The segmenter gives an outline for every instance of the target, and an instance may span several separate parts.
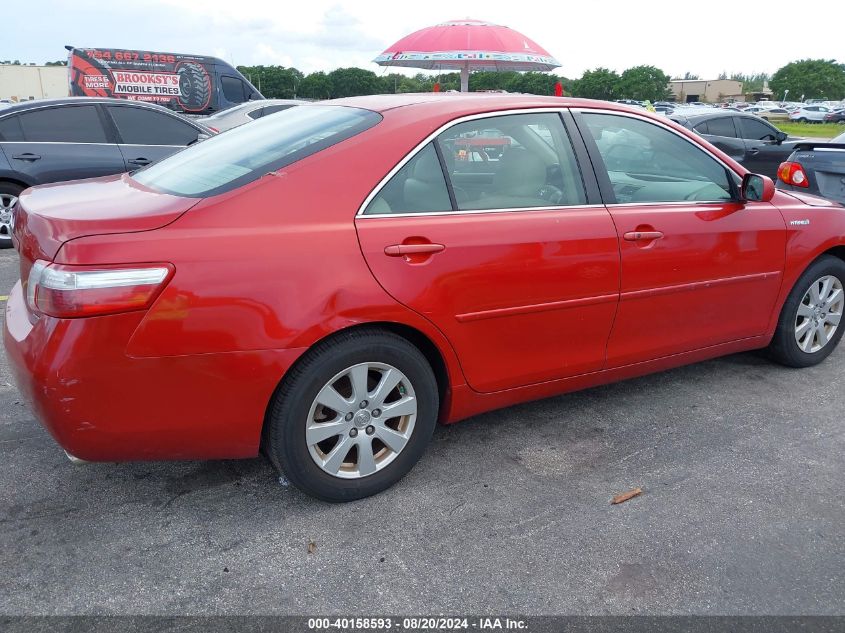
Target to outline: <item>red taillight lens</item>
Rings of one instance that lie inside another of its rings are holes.
[[[39,260],[32,266],[27,285],[27,304],[33,312],[61,318],[74,318],[119,313],[145,309],[150,306],[172,276],[174,268],[171,264],[149,264],[125,266],[91,267],[52,264]]]
[[[807,175],[800,163],[792,162],[784,162],[779,166],[778,173],[778,178],[783,182],[789,185],[806,188],[810,187]]]

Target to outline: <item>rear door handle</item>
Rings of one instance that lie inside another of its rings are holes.
[[[752,148],[748,150],[748,154],[752,155],[756,155],[761,151],[757,148]]]
[[[36,154],[30,153],[26,153],[22,154],[13,156],[13,159],[27,161],[32,162],[41,159],[41,156]]]
[[[657,231],[634,231],[630,232],[626,232],[623,236],[624,239],[628,241],[647,241],[659,239],[664,236],[663,232]]]
[[[149,159],[141,157],[129,160],[128,163],[133,165],[144,166],[150,164],[152,161]]]
[[[421,254],[431,254],[441,252],[445,250],[445,246],[441,244],[431,243],[424,243],[422,244],[398,244],[385,247],[384,251],[386,255],[393,257]]]

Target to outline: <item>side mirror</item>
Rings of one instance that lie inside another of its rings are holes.
[[[776,140],[778,144],[780,144],[788,138],[787,134],[781,131],[779,131],[776,136]]]
[[[775,186],[773,181],[769,178],[765,176],[757,174],[748,173],[743,176],[740,193],[742,201],[749,202],[753,201],[768,202],[773,199],[775,191]]]

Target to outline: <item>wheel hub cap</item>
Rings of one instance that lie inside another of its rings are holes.
[[[811,284],[798,306],[795,322],[794,336],[799,348],[805,353],[815,353],[826,347],[838,329],[845,305],[845,294],[842,283],[838,278],[831,275],[825,275]]]
[[[357,428],[363,428],[367,426],[371,420],[371,415],[369,411],[365,410],[360,410],[354,417],[354,422]]]

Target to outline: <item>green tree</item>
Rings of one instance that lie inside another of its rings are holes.
[[[66,59],[64,60],[59,60],[51,62],[46,62],[45,66],[67,66],[67,61]]]
[[[658,101],[667,98],[669,93],[668,83],[671,78],[661,70],[653,66],[642,65],[630,68],[623,72],[619,81],[619,97],[628,99]]]
[[[798,98],[803,94],[805,98],[817,98],[835,100],[845,98],[845,65],[838,63],[834,60],[813,59],[806,59],[789,63],[775,72],[770,81],[770,87],[775,95],[782,95],[785,90],[789,89],[791,97]]]
[[[326,73],[319,71],[305,76],[299,84],[298,92],[298,96],[309,99],[323,100],[331,98],[332,92],[332,84]]]
[[[588,98],[609,100],[618,97],[619,93],[620,76],[614,71],[601,67],[594,70],[585,72],[580,79],[573,82],[572,91],[575,96]]]
[[[381,91],[382,85],[377,76],[374,72],[358,68],[351,67],[347,68],[339,68],[329,73],[328,77],[332,85],[332,97],[335,98],[364,95],[376,94]]]
[[[259,65],[257,66],[239,66],[238,70],[252,82],[266,98],[292,98],[297,95],[297,89],[304,75],[296,68],[288,68],[281,66],[269,66]]]

